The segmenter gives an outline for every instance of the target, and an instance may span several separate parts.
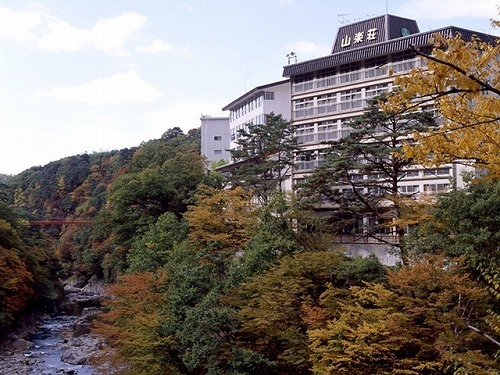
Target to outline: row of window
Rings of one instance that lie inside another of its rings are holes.
[[[449,192],[450,188],[450,183],[442,183],[438,184],[423,184],[423,193]],[[421,192],[420,185],[407,185],[398,187],[399,192],[402,194],[417,194]],[[384,187],[369,187],[367,191],[374,194],[384,194]],[[295,189],[296,189],[305,183],[307,179],[301,178],[294,180],[294,185]],[[352,187],[345,187],[340,189],[344,193],[354,192],[353,191]],[[364,192],[364,188],[360,187],[356,189],[360,191],[360,192]]]
[[[389,69],[396,73],[400,73],[409,71],[413,68],[423,66],[421,59],[406,55],[402,60],[398,57],[393,58],[391,63],[389,63],[386,56],[379,58],[367,60],[362,65],[361,61],[326,69],[315,73],[309,73],[295,77],[292,89],[294,94],[327,88],[378,77],[387,76]]]
[[[305,98],[299,99],[293,101],[293,119],[308,117],[322,116],[350,110],[362,109],[367,104],[366,100],[382,94],[388,92],[389,88],[388,84],[380,84],[361,88],[348,90]]]
[[[300,99],[294,100],[293,103],[293,107],[295,110],[317,106],[326,106],[324,105],[347,102],[363,98],[370,98],[389,92],[389,87],[387,83],[383,84],[373,85],[362,88],[347,90]]]
[[[254,98],[243,103],[237,108],[230,111],[230,120],[234,120],[252,111],[256,108],[261,107],[264,100],[274,100],[274,92],[268,91],[262,93]]]
[[[231,142],[232,141],[236,141],[239,137],[239,130],[243,130],[247,131],[248,129],[248,125],[251,124],[264,124],[266,119],[264,114],[262,114],[257,116],[253,119],[246,122],[238,125],[230,129]]]

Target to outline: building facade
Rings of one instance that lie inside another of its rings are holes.
[[[201,154],[204,156],[207,169],[211,169],[212,164],[221,162],[222,161],[229,162],[230,158],[230,154],[229,150],[230,146],[229,121],[229,117],[217,117],[203,116],[200,118],[201,124]]]
[[[238,131],[246,128],[248,124],[265,124],[265,115],[270,113],[281,114],[284,119],[290,121],[291,112],[290,89],[289,79],[276,82],[259,86],[247,92],[224,107],[222,111],[230,111],[229,116],[230,148],[233,149],[237,147]]]
[[[422,67],[423,60],[409,49],[415,47],[430,51],[432,47],[430,40],[434,33],[452,36],[459,32],[466,40],[474,34],[485,40],[492,40],[491,36],[451,26],[427,32],[420,32],[416,21],[391,15],[384,15],[340,27],[334,41],[331,54],[325,57],[285,66],[283,75],[290,78],[291,92],[291,120],[303,150],[297,157],[297,166],[293,175],[293,184],[297,185],[304,181],[310,173],[324,161],[325,141],[335,141],[350,134],[351,130],[349,123],[356,117],[362,115],[369,99],[381,94],[392,91],[394,76],[408,74],[412,68]],[[463,172],[471,169],[458,162],[429,169],[415,166],[407,171],[401,182],[401,193],[416,195],[416,196],[448,191],[454,184],[457,188],[463,186]]]

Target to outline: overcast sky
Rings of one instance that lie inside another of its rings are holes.
[[[286,55],[293,50],[301,61],[326,55],[330,52],[338,27],[342,24],[384,14],[388,6],[389,13],[418,20],[421,32],[451,25],[497,34],[490,26],[489,18],[498,18],[497,0],[374,0],[367,1],[323,0],[154,0],[0,1],[0,173],[15,174],[33,166],[42,165],[61,158],[86,152],[103,151],[136,146],[145,141],[160,137],[167,129],[178,126],[185,131],[199,126],[201,115],[223,115],[221,108],[253,87],[282,79],[282,67],[287,64]]]

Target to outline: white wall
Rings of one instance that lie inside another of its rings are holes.
[[[228,150],[230,145],[229,122],[229,118],[225,117],[201,117],[201,153],[206,159],[207,168],[210,168],[211,162],[217,162],[221,160],[225,160],[229,162],[230,158],[230,154]]]

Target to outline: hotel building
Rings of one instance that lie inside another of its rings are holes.
[[[324,57],[285,66],[283,76],[290,78],[291,92],[291,119],[303,151],[297,156],[297,166],[293,175],[293,184],[297,185],[304,181],[307,176],[325,160],[324,151],[327,146],[324,142],[337,140],[348,135],[352,131],[348,124],[357,116],[362,115],[368,99],[393,90],[393,76],[408,74],[412,68],[422,67],[424,63],[422,59],[410,50],[411,46],[431,52],[431,38],[434,33],[453,36],[459,33],[466,39],[470,39],[474,33],[483,40],[493,40],[492,36],[452,26],[425,32],[420,32],[416,21],[391,15],[384,15],[340,27],[334,42],[331,54]],[[463,186],[462,172],[473,169],[456,162],[429,169],[416,166],[408,170],[401,182],[401,193],[422,195],[448,191],[454,185],[458,187]]]

